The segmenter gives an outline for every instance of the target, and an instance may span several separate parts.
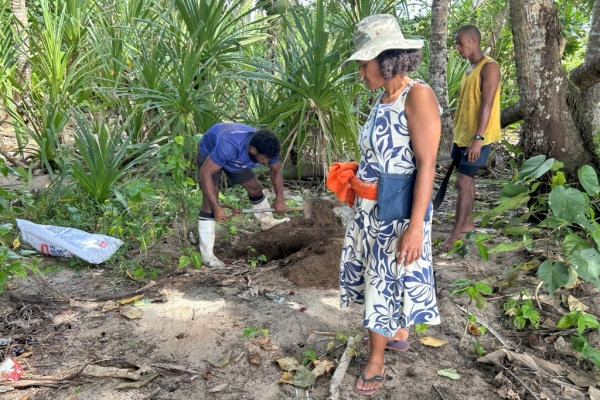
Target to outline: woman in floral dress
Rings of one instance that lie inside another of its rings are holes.
[[[385,91],[380,94],[359,136],[359,143],[361,155],[356,177],[364,182],[377,184],[380,172],[410,174],[416,171],[413,201],[409,219],[391,220],[378,220],[380,208],[387,206],[366,198],[357,197],[353,207],[353,217],[348,223],[342,255],[340,273],[341,305],[344,309],[353,302],[365,305],[363,326],[369,331],[370,354],[368,362],[353,390],[358,394],[371,397],[379,388],[385,376],[384,349],[402,351],[407,349],[408,327],[416,323],[439,324],[440,320],[436,301],[431,250],[431,199],[437,150],[441,131],[439,107],[433,90],[420,80],[412,80],[406,73],[416,70],[420,59],[421,40],[405,39],[393,15],[375,15],[366,18],[357,24],[354,36],[355,52],[346,62],[353,60],[358,62],[359,74],[369,89],[374,90],[383,87]]]

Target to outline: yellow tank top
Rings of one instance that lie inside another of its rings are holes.
[[[490,57],[486,57],[478,63],[469,74],[465,73],[461,80],[460,95],[454,119],[454,143],[461,147],[468,146],[476,132],[481,102],[480,72],[484,65],[489,61],[496,62]],[[501,140],[500,119],[500,84],[499,82],[494,98],[489,122],[483,135],[484,137],[483,146]]]

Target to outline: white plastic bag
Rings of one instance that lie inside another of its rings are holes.
[[[113,255],[123,243],[121,240],[112,237],[99,234],[91,234],[74,228],[46,225],[39,225],[26,220],[15,219],[22,235],[22,238],[37,250],[45,254],[62,257],[69,257],[76,256],[93,264],[98,264],[103,262]]]

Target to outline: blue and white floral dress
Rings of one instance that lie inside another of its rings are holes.
[[[397,263],[397,244],[400,236],[408,227],[410,220],[380,221],[376,218],[378,201],[357,197],[353,209],[353,218],[348,224],[341,258],[340,273],[341,308],[348,307],[352,302],[364,304],[364,327],[388,337],[392,337],[399,328],[405,328],[416,323],[439,324],[440,320],[436,298],[432,262],[431,237],[431,221],[423,222],[422,258],[407,266]],[[357,177],[365,182],[378,182],[380,165],[387,173],[412,173],[416,168],[416,161],[408,131],[404,105],[408,92],[416,82],[425,83],[417,80],[411,82],[393,104],[381,104],[373,109],[359,135],[359,144],[361,156]]]

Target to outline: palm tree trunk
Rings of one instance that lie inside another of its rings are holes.
[[[443,156],[449,155],[452,146],[453,138],[453,122],[451,116],[447,111],[448,107],[447,66],[448,55],[447,44],[447,24],[449,0],[433,0],[432,5],[432,13],[430,43],[430,78],[429,83],[435,93],[444,112],[442,116],[442,128],[439,154]]]

